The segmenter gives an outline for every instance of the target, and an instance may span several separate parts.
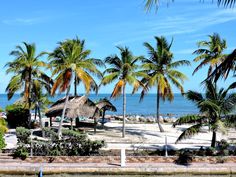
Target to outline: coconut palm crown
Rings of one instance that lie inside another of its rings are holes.
[[[53,96],[58,88],[60,92],[66,91],[66,95],[65,104],[63,109],[62,116],[59,126],[58,133],[59,139],[61,136],[62,122],[63,122],[65,115],[66,108],[69,96],[70,89],[71,85],[71,81],[74,80],[75,93],[73,94],[77,95],[77,91],[76,88],[77,84],[82,82],[85,88],[86,94],[88,94],[92,88],[96,92],[98,87],[91,74],[102,77],[102,73],[98,70],[97,65],[102,65],[102,61],[98,59],[88,58],[91,52],[90,50],[84,50],[84,40],[80,41],[78,38],[70,40],[71,39],[61,42],[59,42],[59,46],[51,53],[49,54],[50,64],[53,69],[52,75],[57,75],[56,79],[51,91],[51,93]]]
[[[173,61],[173,54],[170,50],[173,40],[169,44],[165,37],[161,36],[162,37],[155,37],[156,42],[156,46],[154,47],[150,44],[146,42],[144,44],[148,51],[149,58],[142,61],[143,62],[142,66],[143,72],[147,73],[147,77],[143,77],[142,81],[146,89],[141,92],[141,101],[144,96],[150,88],[156,86],[157,94],[157,121],[160,131],[163,132],[164,130],[160,124],[159,118],[160,116],[160,96],[163,100],[167,99],[172,102],[174,95],[171,86],[171,84],[175,85],[183,94],[184,90],[182,84],[187,78],[184,74],[177,70],[176,69],[177,67],[185,65],[190,65],[190,62],[186,60]]]
[[[208,126],[212,133],[211,147],[215,147],[216,143],[216,132],[219,131],[225,132],[225,125],[229,124],[229,121],[234,122],[236,121],[236,115],[232,114],[236,107],[236,93],[229,93],[230,90],[235,88],[235,84],[230,85],[226,90],[222,88],[218,90],[215,83],[211,81],[206,81],[205,85],[206,89],[205,95],[198,92],[192,91],[188,91],[185,95],[187,99],[195,103],[201,113],[198,115],[188,115],[178,118],[174,124],[174,126],[185,124],[194,124],[183,131],[176,141],[177,144],[180,141],[191,137],[200,132],[203,127]]]
[[[46,52],[41,52],[41,53],[37,55],[36,52],[36,48],[35,44],[29,44],[25,42],[23,42],[23,46],[16,46],[16,50],[12,51],[10,55],[15,57],[15,61],[9,62],[4,66],[8,67],[6,73],[13,73],[14,75],[7,86],[6,90],[8,97],[10,100],[15,93],[15,92],[23,90],[24,99],[27,103],[27,106],[30,110],[33,94],[33,86],[36,82],[47,89],[49,88],[50,84],[52,84],[53,83],[51,79],[45,73],[41,71],[41,67],[46,67],[47,65],[44,61],[40,61],[40,57],[42,57],[45,53]]]
[[[105,63],[111,66],[107,68],[104,72],[104,76],[101,82],[102,85],[106,85],[111,83],[115,81],[117,81],[117,82],[111,95],[112,98],[115,98],[119,96],[123,93],[123,124],[122,137],[125,137],[125,124],[126,104],[126,92],[125,94],[127,84],[133,86],[133,94],[142,84],[138,79],[138,77],[145,75],[138,71],[137,72],[138,67],[137,62],[141,60],[143,57],[141,56],[135,57],[130,50],[126,47],[116,47],[119,49],[120,53],[120,58],[116,55],[112,55],[108,57],[105,59]]]
[[[226,44],[226,40],[220,38],[219,34],[215,33],[213,35],[209,35],[209,41],[200,41],[198,44],[199,49],[193,52],[193,54],[199,55],[194,59],[195,62],[199,62],[201,63],[197,66],[193,72],[193,74],[194,74],[205,65],[210,65],[208,71],[208,76],[212,73],[213,69],[215,69],[219,64],[223,62],[226,56],[226,55],[223,54],[224,49],[228,48],[227,47]],[[200,48],[200,47],[204,47],[205,48]]]

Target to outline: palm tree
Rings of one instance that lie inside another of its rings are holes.
[[[220,38],[219,34],[215,33],[213,35],[209,35],[209,41],[202,41],[198,43],[198,47],[203,47],[205,48],[201,48],[193,52],[193,54],[197,54],[198,56],[193,60],[196,62],[201,61],[201,62],[196,68],[193,73],[194,74],[200,69],[204,66],[209,64],[210,65],[208,71],[208,76],[212,73],[213,69],[214,69],[225,59],[226,55],[223,54],[224,49],[226,49],[226,42],[225,40]]]
[[[50,64],[53,69],[53,75],[57,74],[54,84],[51,91],[51,93],[53,96],[59,87],[60,92],[66,91],[66,96],[65,105],[63,109],[62,116],[59,126],[58,133],[59,139],[61,136],[62,121],[64,120],[66,108],[70,91],[71,81],[72,79],[76,80],[74,81],[75,87],[81,81],[84,85],[87,95],[91,89],[91,88],[97,90],[97,85],[90,73],[94,74],[98,76],[102,76],[102,73],[95,67],[103,62],[101,60],[95,59],[87,58],[90,53],[90,50],[84,50],[84,41],[81,41],[77,38],[72,40],[67,40],[63,42],[59,42],[59,46],[49,55],[49,59],[51,60]],[[75,89],[75,95],[77,94],[76,87]]]
[[[142,84],[137,78],[144,75],[141,72],[137,71],[138,67],[137,62],[143,58],[142,56],[137,57],[133,56],[132,52],[126,47],[116,47],[119,49],[121,58],[116,55],[112,55],[106,58],[104,62],[111,66],[105,70],[103,74],[108,74],[102,78],[101,84],[104,85],[110,84],[116,80],[118,80],[113,91],[111,95],[112,98],[115,98],[119,96],[123,93],[123,120],[122,133],[122,137],[125,137],[125,127],[126,107],[126,85],[128,84],[133,86],[133,94]]]
[[[49,77],[39,69],[43,67],[47,66],[45,62],[38,60],[46,53],[42,52],[40,54],[36,55],[36,49],[35,44],[29,44],[25,42],[23,42],[23,47],[21,46],[16,46],[16,50],[13,51],[9,54],[16,57],[15,61],[9,62],[4,66],[8,67],[6,73],[13,73],[14,75],[7,86],[6,90],[8,97],[8,99],[11,99],[15,93],[15,92],[23,90],[24,99],[27,103],[27,107],[30,111],[32,103],[32,94],[33,94],[32,90],[33,80],[37,80],[47,88],[51,81]]]
[[[154,86],[156,86],[157,92],[157,109],[156,120],[158,124],[159,128],[161,132],[164,132],[164,130],[160,124],[160,119],[159,121],[160,113],[160,98],[161,96],[164,101],[166,98],[170,101],[174,100],[174,95],[172,91],[171,85],[170,83],[174,84],[183,94],[184,90],[183,87],[180,82],[184,82],[187,78],[184,74],[177,70],[175,69],[179,66],[188,65],[190,65],[190,62],[186,60],[181,60],[173,62],[173,54],[170,50],[170,49],[172,45],[172,41],[169,45],[165,37],[155,37],[156,41],[156,48],[152,47],[149,43],[145,42],[144,45],[147,48],[149,56],[149,59],[147,59],[143,60],[142,68],[145,69],[142,71],[148,73],[148,77],[143,78],[142,81],[145,85],[145,88],[150,88]],[[143,90],[141,93],[141,101],[147,91],[147,90]]]
[[[195,103],[199,110],[201,114],[197,115],[189,115],[181,117],[173,124],[175,126],[184,124],[195,123],[185,130],[183,132],[176,141],[176,143],[184,139],[189,138],[198,133],[199,133],[202,127],[207,126],[209,127],[213,134],[212,135],[211,147],[215,147],[216,143],[216,132],[219,130],[224,130],[224,127],[228,119],[235,123],[236,115],[230,114],[235,110],[236,100],[236,93],[229,93],[230,90],[235,88],[235,85],[231,85],[226,89],[220,88],[222,89],[218,90],[215,84],[211,81],[206,81],[206,91],[205,95],[200,94],[202,93],[192,91],[188,91],[185,95],[187,99]]]
[[[160,0],[145,0],[145,7],[146,11],[150,11],[154,6],[156,9],[157,10],[159,6]],[[236,0],[215,0],[215,3],[216,1],[218,6],[228,7],[232,8],[230,7],[234,7],[234,5],[236,2]],[[167,4],[169,4],[169,2],[174,2],[174,0],[166,0]],[[204,0],[200,0],[200,2],[204,2]]]
[[[50,93],[51,85],[53,85],[53,81],[51,79],[49,82],[50,84],[43,84],[38,80],[33,80],[32,85],[32,100],[33,106],[35,110],[35,120],[38,113],[40,126],[42,130],[42,132],[43,138],[45,134],[43,130],[42,118],[41,113],[41,109],[45,110],[50,103],[51,105],[51,101],[48,98],[48,93]],[[43,92],[42,86],[44,86],[46,85],[47,94],[44,93]]]

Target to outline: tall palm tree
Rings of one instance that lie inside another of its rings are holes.
[[[116,47],[119,49],[120,53],[120,57],[116,55],[112,55],[106,58],[105,61],[106,65],[107,64],[111,66],[105,70],[103,74],[108,74],[103,77],[103,78],[101,82],[102,85],[106,85],[111,83],[115,81],[115,80],[119,81],[116,84],[114,89],[111,95],[112,98],[115,98],[121,95],[122,92],[123,96],[123,122],[122,133],[122,137],[125,137],[125,127],[126,107],[126,85],[128,84],[133,86],[133,94],[142,84],[137,78],[144,75],[141,72],[137,71],[138,67],[137,62],[143,58],[143,57],[139,56],[137,57],[133,56],[132,52],[126,47]]]
[[[215,33],[213,35],[209,35],[209,41],[201,41],[198,43],[198,47],[203,47],[205,48],[201,48],[193,52],[193,54],[197,54],[198,56],[193,60],[196,62],[201,61],[201,62],[196,68],[193,72],[193,74],[194,74],[205,65],[210,65],[208,71],[208,76],[212,73],[213,69],[215,69],[219,64],[223,62],[226,56],[226,55],[223,54],[224,49],[226,49],[226,42],[225,40],[220,38],[219,34]]]
[[[184,139],[189,138],[196,134],[200,132],[201,128],[205,126],[208,126],[212,132],[212,136],[211,147],[215,147],[216,143],[216,132],[220,130],[224,130],[224,127],[228,120],[235,122],[236,116],[231,114],[235,109],[236,103],[236,93],[229,93],[230,90],[235,88],[235,85],[231,85],[226,89],[221,88],[220,90],[217,89],[216,84],[211,81],[206,81],[206,91],[205,95],[200,94],[202,93],[192,91],[188,91],[185,95],[187,99],[195,103],[199,110],[201,114],[197,115],[189,115],[181,117],[173,124],[175,126],[184,124],[195,123],[185,130],[183,132],[177,139],[176,143]]]
[[[160,96],[164,101],[166,98],[170,101],[174,100],[174,95],[172,91],[171,84],[169,83],[171,83],[177,87],[181,92],[182,94],[184,91],[183,87],[181,83],[182,82],[183,83],[187,78],[184,74],[177,70],[175,69],[179,66],[188,65],[190,65],[190,62],[186,60],[172,61],[173,59],[173,54],[170,50],[171,46],[172,46],[172,42],[169,44],[166,39],[166,38],[162,36],[163,37],[155,37],[156,43],[156,48],[152,46],[149,43],[145,42],[144,45],[147,48],[149,57],[148,59],[143,60],[142,68],[145,69],[142,71],[148,73],[148,77],[143,78],[142,81],[145,85],[145,88],[150,88],[154,86],[156,86],[157,96],[157,109],[156,120],[158,124],[159,128],[161,132],[165,132],[160,123]],[[142,100],[147,90],[143,90],[141,93],[141,100]]]
[[[30,111],[31,108],[32,100],[32,94],[33,94],[32,90],[33,80],[37,80],[46,87],[50,86],[51,81],[49,77],[43,72],[39,69],[48,65],[42,61],[40,61],[40,57],[41,57],[46,53],[44,52],[39,53],[41,54],[36,55],[36,49],[35,44],[29,44],[25,42],[23,42],[23,47],[21,46],[16,46],[16,50],[14,50],[9,54],[15,57],[15,61],[9,62],[4,66],[8,67],[6,73],[13,73],[14,75],[7,86],[6,90],[8,97],[8,99],[11,99],[15,93],[15,92],[20,91],[23,89],[24,101],[25,99],[27,103],[27,107]]]
[[[78,37],[76,39],[63,41],[64,42],[59,42],[59,46],[49,55],[50,63],[53,69],[53,75],[57,74],[54,84],[51,91],[51,93],[53,96],[59,87],[60,92],[66,91],[66,96],[65,105],[63,109],[62,116],[58,131],[58,135],[60,139],[61,135],[62,123],[63,122],[65,115],[66,108],[70,91],[71,81],[73,78],[75,81],[75,86],[81,81],[84,85],[87,95],[91,89],[98,89],[96,82],[90,74],[91,73],[101,77],[102,73],[97,69],[96,65],[102,64],[102,61],[97,59],[87,58],[90,54],[90,50],[84,50],[84,41],[79,41]],[[75,95],[77,94],[75,87]]]
[[[148,11],[150,11],[154,6],[157,10],[158,9],[160,1],[161,0],[145,0],[145,10]],[[218,6],[229,7],[234,7],[234,6],[236,2],[236,0],[214,0],[216,1],[212,0],[217,3]],[[167,0],[163,1],[166,2],[168,5],[170,2],[174,2],[174,0]],[[200,2],[204,2],[204,0],[200,0]]]

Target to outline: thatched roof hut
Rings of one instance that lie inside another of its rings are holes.
[[[106,98],[99,100],[97,104],[96,102],[96,106],[97,106],[99,110],[104,109],[106,111],[111,111],[116,112],[117,111],[116,107],[107,99]]]
[[[99,113],[98,109],[94,103],[89,99],[85,96],[69,96],[68,104],[67,105],[65,117],[70,118],[76,118],[80,116],[89,117],[94,117],[100,115],[97,113]],[[48,117],[52,117],[61,116],[62,114],[63,109],[65,100],[67,98],[63,97],[65,98],[60,99],[53,104],[48,110],[45,115]]]

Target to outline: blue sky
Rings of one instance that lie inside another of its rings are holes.
[[[194,57],[192,53],[197,47],[196,42],[202,40],[207,40],[207,35],[217,32],[227,40],[228,48],[227,52],[232,51],[236,46],[235,28],[236,26],[236,9],[232,9],[218,8],[216,4],[212,4],[210,0],[200,4],[198,0],[176,0],[168,6],[163,3],[157,12],[146,13],[143,8],[144,4],[144,0],[120,0],[118,1],[104,0],[99,1],[95,0],[88,0],[84,1],[72,0],[68,1],[62,0],[52,0],[48,1],[44,0],[37,1],[27,0],[19,0],[2,2],[0,8],[0,77],[0,93],[4,93],[6,86],[10,79],[11,75],[5,75],[5,70],[4,65],[9,61],[13,60],[9,53],[17,45],[24,41],[31,43],[36,43],[38,52],[45,51],[52,51],[56,46],[56,42],[77,36],[82,39],[86,39],[86,47],[92,50],[92,57],[104,59],[108,55],[117,53],[119,51],[114,47],[118,45],[127,46],[132,50],[134,55],[146,55],[146,50],[143,46],[143,42],[149,42],[154,44],[154,36],[166,36],[169,42],[173,36],[174,40],[172,49],[175,60],[180,59],[186,59],[192,61]],[[192,76],[192,71],[198,65],[192,62],[192,66],[179,68],[190,78],[184,83],[185,90],[191,89],[201,91],[200,83],[205,77],[207,68],[200,71],[196,75]],[[114,84],[101,88],[100,93],[111,93]],[[227,85],[234,79],[230,78],[226,83],[221,82],[221,85]],[[174,88],[174,92],[178,93],[178,89]],[[82,86],[78,92],[83,92]],[[131,92],[131,88],[128,88],[128,92]],[[155,94],[155,89],[151,90]]]

